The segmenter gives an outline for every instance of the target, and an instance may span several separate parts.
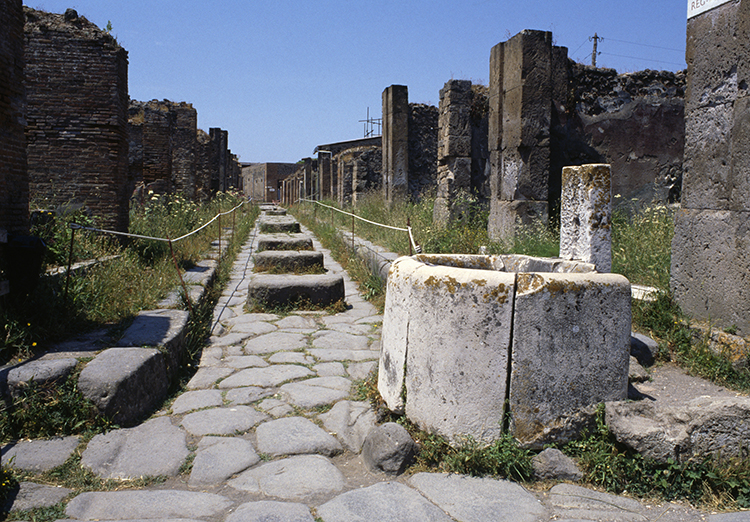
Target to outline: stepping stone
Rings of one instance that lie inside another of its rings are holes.
[[[5,500],[4,508],[6,513],[10,511],[23,511],[38,508],[53,506],[61,501],[73,491],[67,488],[50,486],[28,482],[20,482],[18,491],[12,491],[8,492],[8,496]]]
[[[288,210],[279,208],[277,209],[268,209],[263,211],[265,215],[272,216],[285,216],[287,215],[287,211]]]
[[[185,432],[171,424],[170,419],[166,417],[158,417],[134,428],[114,430],[106,434],[96,435],[89,443],[82,455],[81,465],[90,469],[100,478],[131,479],[146,476],[175,476],[188,455]]]
[[[258,236],[258,242],[257,251],[260,252],[268,250],[313,250],[313,244],[312,239],[309,235],[300,233],[301,234],[264,234]]]
[[[318,364],[312,367],[313,371],[317,373],[319,377],[334,376],[346,376],[347,374],[346,370],[343,364],[339,362],[327,362]]]
[[[376,520],[383,521],[415,521],[452,522],[451,518],[446,515],[442,510],[427,500],[416,491],[403,484],[395,482],[382,482],[372,486],[346,492],[336,497],[317,508],[317,515],[326,522],[343,522]]]
[[[307,344],[307,338],[303,335],[299,333],[277,332],[273,332],[248,340],[243,347],[246,354],[260,354],[276,352],[282,350],[291,351],[306,348]]]
[[[219,518],[234,502],[220,495],[207,493],[176,490],[126,490],[109,492],[88,492],[80,494],[69,502],[65,512],[69,518],[81,520],[135,520],[158,519],[182,519]]]
[[[323,253],[309,250],[294,250],[290,251],[278,250],[268,250],[258,253],[253,256],[255,271],[258,272],[268,271],[273,269],[279,272],[298,272],[307,271],[315,269],[322,270],[324,263]]]
[[[349,396],[352,382],[345,378],[333,376],[334,377],[321,377],[310,379],[304,381],[285,384],[280,387],[280,391],[283,397],[289,402],[303,409],[309,409],[334,403]]]
[[[240,505],[236,510],[227,517],[225,522],[315,522],[308,507],[305,504],[269,501],[258,501]]]
[[[313,339],[312,344],[314,348],[336,350],[367,350],[369,345],[369,340],[366,336],[360,335],[355,335],[334,331],[325,331],[319,336]]]
[[[241,371],[225,379],[219,383],[219,388],[224,389],[248,386],[269,387],[276,386],[286,381],[297,379],[313,375],[312,371],[302,366],[289,364],[280,364],[262,368],[249,368]]]
[[[342,350],[332,349],[314,348],[307,351],[319,361],[362,361],[377,360],[379,357],[379,352],[371,350]]]
[[[269,357],[269,362],[276,364],[298,364],[305,365],[314,364],[316,360],[312,357],[301,352],[277,352]]]
[[[257,306],[273,307],[293,305],[297,303],[302,303],[314,306],[327,306],[344,299],[344,283],[341,274],[308,274],[304,275],[286,274],[282,275],[268,274],[255,274],[248,287],[247,302],[251,309]]]
[[[314,319],[310,317],[305,317],[297,315],[290,315],[276,322],[275,324],[278,328],[283,330],[294,329],[296,330],[301,329],[314,331],[318,329],[318,326]]]
[[[324,431],[307,418],[301,417],[288,417],[260,424],[256,429],[256,441],[259,452],[274,456],[308,454],[319,454],[331,457],[343,451],[341,444],[332,436]]]
[[[102,352],[86,365],[79,376],[78,387],[82,395],[93,403],[101,414],[111,419],[120,426],[132,426],[156,408],[166,396],[169,383],[169,372],[164,355],[158,348],[110,348]]]
[[[177,397],[171,408],[173,414],[178,415],[183,413],[204,408],[221,406],[223,403],[222,391],[218,390],[203,390],[186,392]]]
[[[244,406],[232,406],[234,407],[219,408],[204,410],[186,415],[183,419],[181,424],[191,435],[230,435],[247,431],[267,418],[266,414],[261,413],[250,407]]]
[[[273,461],[243,472],[236,478],[229,481],[228,485],[238,490],[289,500],[297,500],[302,501],[319,496],[332,494],[342,490],[344,486],[344,478],[341,472],[325,457],[318,455],[306,455],[285,458],[281,460]],[[372,520],[383,520],[377,517]]]
[[[244,404],[249,404],[274,394],[275,390],[252,386],[231,389],[226,392],[225,398],[231,405]]]
[[[257,454],[253,446],[249,441],[234,437],[230,438],[224,437],[204,437],[200,442],[193,464],[189,480],[189,487],[195,487],[210,486],[224,482],[232,476],[260,462],[260,458]]]
[[[259,219],[259,231],[264,234],[287,233],[293,234],[301,231],[300,223],[290,216],[264,216]]]
[[[257,405],[257,408],[261,410],[266,412],[275,418],[282,417],[293,411],[293,408],[283,401],[276,399],[266,399]]]
[[[240,355],[233,355],[228,357],[224,361],[228,367],[239,369],[244,369],[254,367],[266,367],[270,364],[258,356],[252,355],[248,356]]]
[[[229,368],[211,367],[207,368],[200,368],[188,383],[186,387],[188,390],[205,389],[213,387],[216,383],[218,381],[232,374],[233,370]]]
[[[61,465],[73,454],[79,443],[79,437],[71,436],[53,438],[45,440],[29,440],[6,444],[2,448],[2,461],[4,465],[27,471],[38,472],[44,472]]]
[[[363,380],[367,379],[375,367],[377,362],[373,361],[368,361],[366,362],[354,363],[350,363],[347,367],[347,371],[349,375],[352,379],[359,380]]]
[[[361,452],[363,443],[371,430],[375,428],[377,417],[375,413],[367,402],[342,400],[334,405],[330,411],[318,416],[327,430],[336,436],[346,448],[356,453]]]
[[[455,519],[467,522],[483,522],[489,520],[501,522],[537,522],[546,514],[546,510],[536,497],[517,484],[509,481],[449,474],[431,473],[418,473],[409,479],[409,484],[417,489],[429,500],[441,508]]]
[[[17,397],[21,389],[31,382],[39,386],[45,386],[66,380],[76,366],[78,361],[74,358],[61,358],[63,359],[45,360],[34,360],[25,362],[9,370],[7,374],[7,383],[9,391],[12,397]]]
[[[141,347],[148,346],[153,347],[160,346],[166,348],[168,355],[168,367],[175,369],[177,368],[185,337],[189,318],[189,312],[182,310],[160,310],[140,312],[120,340],[115,345],[119,347]]]

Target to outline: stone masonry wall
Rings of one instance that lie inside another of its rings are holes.
[[[211,189],[212,147],[211,137],[204,131],[199,128],[197,132],[196,155],[196,199],[199,201],[205,201],[209,199],[212,193]]]
[[[409,103],[408,135],[408,147],[409,159],[408,180],[409,192],[412,198],[416,199],[427,191],[435,188],[437,181],[437,159],[438,127],[439,111],[437,107],[423,104]]]
[[[25,8],[25,48],[27,107],[27,150],[31,198],[43,201],[46,207],[74,203],[83,205],[90,210],[102,226],[119,230],[127,230],[129,205],[127,112],[128,108],[127,53],[112,37],[69,8],[64,15],[47,13]]]
[[[21,0],[0,0],[0,79],[0,229],[13,233],[27,234],[29,225],[28,209],[29,197],[29,185],[26,155],[26,140],[24,130],[25,123],[23,114],[25,101],[24,78],[24,54],[23,50],[24,36],[24,18]]]

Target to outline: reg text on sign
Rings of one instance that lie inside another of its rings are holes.
[[[687,17],[689,19],[721,5],[729,2],[734,0],[688,0],[688,4]]]

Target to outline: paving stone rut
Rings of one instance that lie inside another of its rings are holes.
[[[81,493],[67,502],[66,517],[72,520],[190,520],[235,522],[370,521],[627,521],[634,520],[735,522],[750,519],[749,513],[710,515],[681,504],[650,504],[561,483],[545,491],[532,491],[509,481],[425,472],[397,477],[368,470],[359,455],[366,435],[376,422],[368,403],[351,399],[356,383],[373,369],[379,356],[382,316],[359,295],[355,284],[315,239],[314,249],[323,253],[326,270],[344,276],[347,311],[333,315],[320,312],[297,312],[284,316],[245,312],[244,305],[253,267],[252,256],[258,239],[254,232],[235,261],[230,280],[216,307],[210,343],[203,352],[199,367],[186,389],[170,406],[139,426],[94,437],[82,451],[82,463],[101,477],[122,479],[162,475],[170,477],[164,482],[138,490]],[[69,452],[77,440],[45,441],[41,450],[20,443],[13,449],[17,465],[36,451],[51,456],[56,452],[55,443]],[[25,508],[24,499],[46,494],[54,504],[69,491],[25,483],[18,495],[16,508]]]

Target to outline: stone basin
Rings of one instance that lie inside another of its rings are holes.
[[[388,279],[379,366],[378,388],[389,409],[404,413],[421,428],[458,442],[467,437],[486,442],[496,440],[508,429],[524,446],[541,448],[546,443],[572,440],[591,420],[596,405],[605,401],[624,400],[627,396],[630,334],[631,329],[630,284],[622,275],[596,272],[590,263],[523,256],[447,255],[427,254],[400,258],[392,264]]]

